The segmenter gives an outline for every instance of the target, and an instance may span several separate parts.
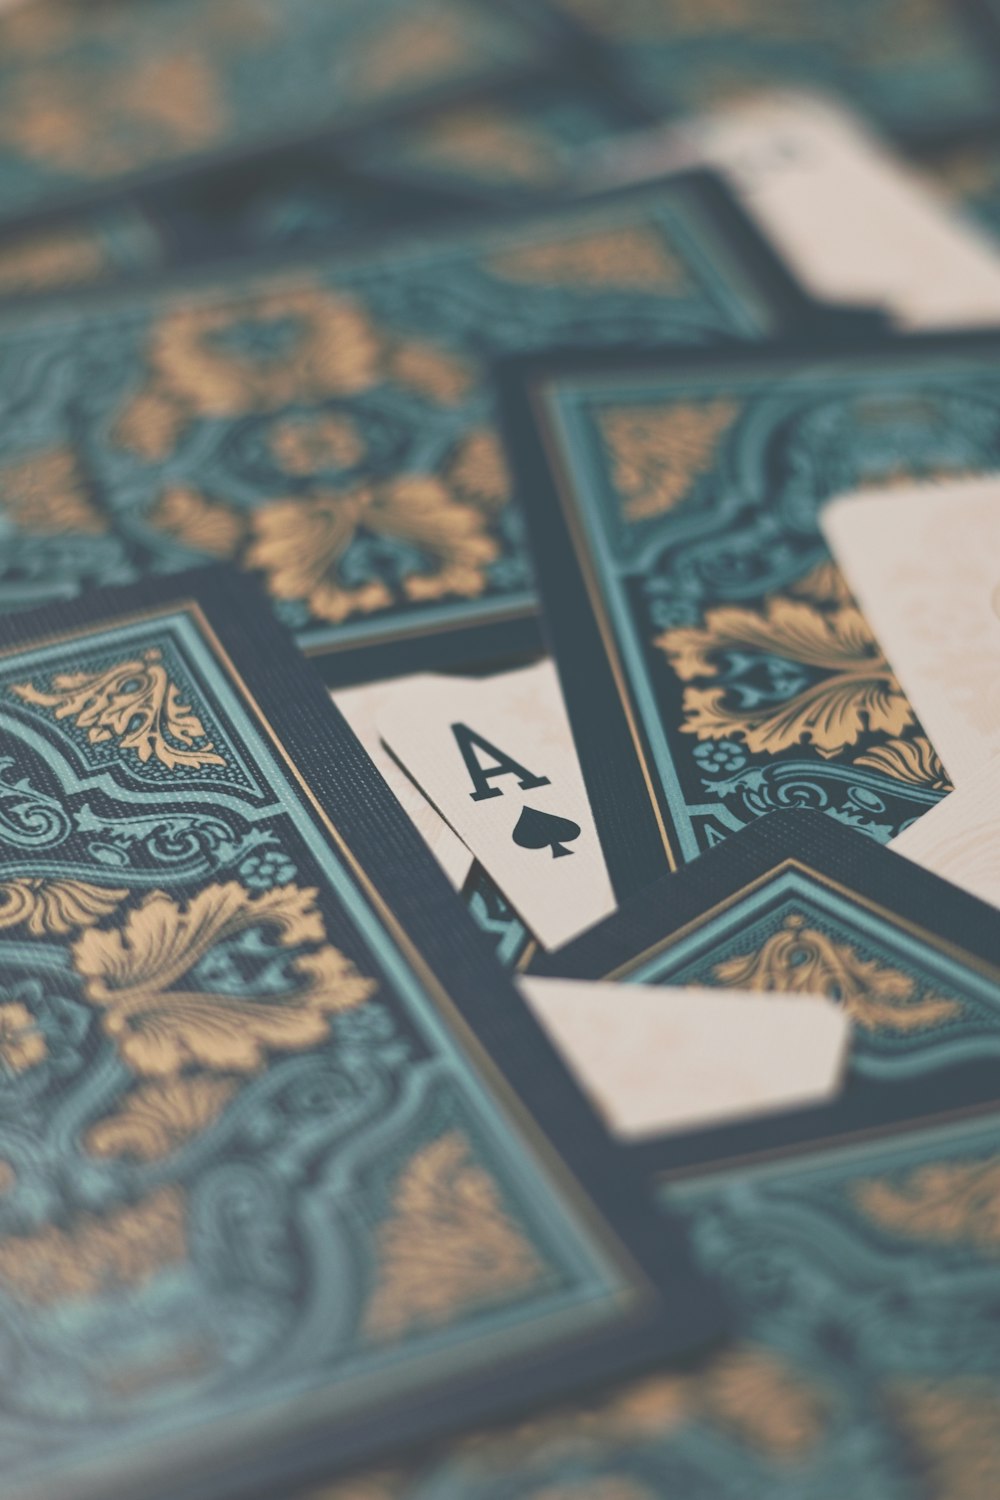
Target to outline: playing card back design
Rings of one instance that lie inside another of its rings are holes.
[[[298,655],[260,619],[260,598],[226,574],[95,598],[91,611],[48,612],[7,626],[0,658],[0,1047],[0,1299],[8,1327],[18,1329],[20,1393],[5,1422],[4,1480],[11,1495],[93,1496],[124,1482],[157,1490],[171,1446],[170,1483],[214,1485],[244,1462],[321,1472],[409,1430],[412,1437],[467,1401],[484,1350],[491,1368],[521,1349],[537,1372],[567,1339],[574,1362],[611,1353],[631,1309],[657,1319],[654,1287],[622,1242],[499,1072],[508,1025],[532,1024],[512,989],[486,999],[500,979],[445,880]],[[480,1051],[477,1018],[451,1009],[449,962],[465,973],[457,988],[482,998],[499,1029]],[[313,765],[317,742],[344,785],[331,794]],[[545,1094],[571,1088],[555,1060]],[[432,952],[446,929],[447,955]]]
[[[0,360],[0,408],[9,416],[0,450],[0,513],[11,529],[0,566],[0,609],[213,560],[229,560],[262,576],[278,614],[338,683],[476,657],[478,647],[513,651],[537,640],[529,559],[496,429],[487,361],[512,349],[638,339],[690,342],[747,337],[773,327],[790,304],[788,290],[758,247],[745,261],[722,191],[697,175],[556,216],[401,247],[203,286],[134,294],[7,330],[7,375]],[[40,383],[30,397],[41,422],[29,432],[16,416],[25,359],[36,360]],[[27,486],[37,493],[58,465],[63,507],[35,509],[18,498]]]
[[[992,909],[813,810],[770,814],[680,872],[648,888],[600,926],[557,953],[533,958],[532,970],[563,977],[821,996],[845,1008],[853,1025],[846,1084],[842,1095],[830,1105],[634,1147],[649,1171],[671,1177],[748,1166],[834,1145],[847,1147],[875,1135],[934,1127],[965,1111],[989,1111],[999,1105],[995,1059],[1000,1053],[1000,936]]]
[[[906,475],[940,477],[994,467],[1000,435],[1000,351],[994,338],[926,338],[859,348],[855,354],[737,353],[725,362],[694,353],[685,361],[586,362],[513,367],[507,387],[510,434],[526,496],[549,630],[594,812],[619,898],[683,863],[764,813],[790,806],[812,806],[884,843],[949,790],[948,775],[822,539],[817,518],[827,499],[862,482],[878,485]],[[712,441],[691,445],[669,467],[661,455],[679,412],[685,429],[698,408]]]

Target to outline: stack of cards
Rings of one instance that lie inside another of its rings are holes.
[[[1000,349],[1000,2],[539,0],[0,0],[0,1460],[4,1500],[652,1500],[652,1496],[976,1500],[1000,1493]]]

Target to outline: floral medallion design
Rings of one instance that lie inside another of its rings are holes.
[[[170,680],[158,650],[152,647],[136,659],[120,662],[100,673],[59,673],[52,677],[51,690],[40,689],[30,682],[16,685],[11,690],[26,702],[53,710],[56,720],[71,719],[79,729],[86,730],[91,745],[117,740],[122,749],[133,751],[142,764],[154,758],[168,769],[226,764],[210,742],[199,746],[206,738],[201,719],[180,699],[177,686]]]
[[[176,607],[92,627],[6,655],[0,675],[0,1097],[0,1315],[20,1348],[17,1411],[0,1392],[0,1410],[18,1439],[0,1438],[5,1471],[34,1473],[56,1431],[75,1452],[90,1454],[88,1434],[106,1420],[142,1440],[165,1416],[179,1425],[292,1402],[303,1378],[318,1390],[386,1367],[422,1385],[424,1345],[450,1343],[460,1358],[470,1342],[527,1333],[578,1295],[588,1317],[604,1262],[548,1225],[553,1195],[540,1191],[537,1165],[497,1116],[460,1038],[449,1042],[421,968],[399,983],[410,952],[374,901],[270,738],[271,728],[205,627],[185,595]]]

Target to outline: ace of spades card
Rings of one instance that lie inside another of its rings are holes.
[[[384,743],[492,877],[544,948],[557,948],[615,910],[614,898],[553,666],[544,661],[536,666],[482,681],[429,676],[399,683],[384,703],[377,723]]]

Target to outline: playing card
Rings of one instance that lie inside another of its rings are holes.
[[[686,1346],[717,1327],[715,1299],[690,1269],[682,1236],[654,1220],[645,1196],[352,732],[248,582],[222,570],[207,570],[4,619],[0,633],[0,1106],[4,1119],[0,1181],[0,1317],[17,1346],[17,1382],[0,1393],[4,1500],[102,1500],[108,1496],[287,1494],[339,1467],[434,1434]]]
[[[509,214],[431,238],[406,237],[350,254],[291,261],[281,270],[242,269],[90,298],[4,322],[0,344],[0,611],[216,559],[258,572],[280,618],[337,687],[415,671],[513,659],[540,644],[529,555],[498,437],[489,361],[510,350],[638,340],[689,344],[746,339],[768,329],[793,305],[772,266],[749,255],[744,272],[740,219],[721,188],[701,175],[687,176],[557,213]]]
[[[454,886],[460,888],[468,877],[473,861],[471,853],[383,745],[378,725],[381,712],[397,687],[395,683],[373,683],[332,693],[333,700],[362,744],[402,807]],[[407,680],[407,687],[436,681],[429,676]]]
[[[526,924],[545,947],[559,947],[615,909],[614,898],[586,794],[554,667],[547,660],[533,667],[481,680],[426,677],[387,685],[376,720],[383,741],[493,879]]]
[[[715,167],[726,179],[748,213],[814,296],[835,303],[874,303],[886,308],[900,326],[915,329],[973,327],[1000,321],[1000,255],[993,240],[956,211],[937,185],[875,137],[865,120],[827,96],[777,92],[722,107],[608,150],[603,174],[618,181],[696,164]]]
[[[839,498],[826,508],[821,523],[826,539],[895,676],[917,712],[952,781],[958,785],[1000,751],[1000,480],[1000,476],[863,492]]]
[[[789,806],[811,806],[884,842],[939,800],[950,785],[931,732],[895,674],[880,639],[833,562],[818,522],[829,497],[857,488],[933,478],[941,481],[995,467],[1000,459],[1000,340],[993,334],[862,341],[850,348],[793,347],[669,356],[569,358],[510,366],[504,382],[509,445],[517,467],[549,636],[611,880],[620,899],[767,812]],[[885,544],[890,558],[913,532],[898,506],[899,530]],[[927,555],[948,554],[949,536],[941,534]]]
[[[521,979],[520,989],[610,1128],[627,1141],[823,1102],[838,1092],[846,1056],[850,1026],[848,1014],[831,1000],[805,994],[790,997],[689,988],[637,988],[617,983],[535,978]]]
[[[945,1121],[957,1111],[1000,1109],[1000,927],[995,910],[816,811],[773,813],[701,857],[692,866],[649,887],[609,919],[558,953],[536,957],[537,975],[641,985],[719,988],[770,996],[813,995],[838,1003],[851,1023],[851,1045],[845,1088],[834,1100],[811,1108],[634,1144],[632,1150],[650,1173],[727,1171],[803,1152],[852,1145],[874,1132],[916,1131]]]
[[[447,97],[538,62],[542,51],[536,30],[508,9],[464,0],[422,0],[418,11],[406,0],[340,0],[333,6],[306,0],[157,0],[152,4],[67,4],[46,0],[14,7],[0,15],[0,217],[7,220],[63,202],[85,200],[99,184],[131,185],[144,174],[160,174],[266,146],[302,140],[338,125],[357,125],[435,98]]]
[[[893,850],[995,907],[1000,907],[1000,759],[994,757],[963,778],[961,785],[928,813],[897,836],[890,845]]]

